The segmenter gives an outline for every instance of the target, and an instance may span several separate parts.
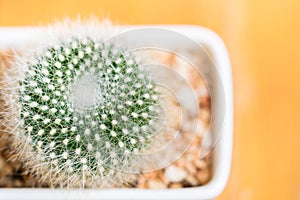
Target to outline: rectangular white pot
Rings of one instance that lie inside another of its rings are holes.
[[[216,198],[223,191],[228,179],[230,173],[233,135],[233,99],[232,82],[231,67],[226,48],[222,40],[215,33],[208,29],[196,26],[180,25],[164,25],[160,26],[135,26],[123,27],[126,29],[131,29],[143,27],[156,27],[169,29],[181,33],[194,41],[204,46],[210,54],[216,67],[216,71],[208,71],[210,78],[208,82],[209,87],[216,89],[213,95],[214,103],[212,106],[217,105],[218,108],[222,108],[224,112],[224,120],[221,131],[217,133],[213,132],[215,136],[221,136],[213,151],[213,172],[212,179],[205,185],[199,187],[176,189],[153,190],[149,189],[94,189],[76,190],[54,189],[18,189],[14,188],[8,189],[0,189],[0,199],[199,199],[204,200]],[[27,27],[7,28],[0,28],[0,51],[12,47],[22,46],[23,42],[40,36],[39,29]],[[219,109],[213,109],[212,117],[217,117],[221,115]],[[178,47],[185,48],[184,44],[174,42]],[[217,72],[220,77],[221,83],[215,79]],[[221,92],[222,89],[226,92]],[[216,124],[211,125],[216,127]]]

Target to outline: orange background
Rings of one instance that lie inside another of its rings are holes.
[[[299,129],[300,117],[300,0],[182,0],[111,0],[107,1],[85,0],[0,0],[0,26],[36,25],[49,22],[66,16],[75,17],[78,13],[85,17],[93,13],[97,16],[104,17],[109,16],[113,21],[124,24],[194,24],[206,26],[217,32],[224,40],[229,50],[233,66],[235,101],[235,134],[233,164],[231,176],[225,191],[219,199],[300,199],[300,133]]]

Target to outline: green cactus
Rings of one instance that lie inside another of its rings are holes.
[[[22,79],[18,83],[20,87],[18,91],[19,118],[22,123],[20,129],[26,139],[26,144],[18,142],[19,150],[23,156],[25,150],[27,166],[50,184],[55,186],[59,185],[63,187],[103,187],[114,185],[123,175],[135,162],[133,155],[147,150],[151,142],[152,136],[157,130],[161,121],[159,101],[160,95],[154,83],[148,79],[146,73],[138,69],[139,64],[134,56],[125,55],[120,48],[100,40],[87,37],[73,37],[69,40],[61,40],[55,45],[47,48],[41,52],[32,55],[32,59],[26,61],[26,70]]]

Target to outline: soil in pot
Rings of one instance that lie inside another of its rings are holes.
[[[123,187],[160,189],[191,187],[200,186],[206,184],[210,179],[212,175],[212,155],[210,154],[204,158],[200,159],[199,157],[203,136],[206,134],[210,124],[211,112],[211,101],[208,89],[205,82],[193,67],[185,62],[180,58],[171,53],[163,52],[151,52],[151,59],[157,59],[161,63],[174,69],[186,78],[196,93],[200,110],[198,118],[199,122],[199,127],[192,143],[185,153],[176,161],[167,167],[148,173],[137,174],[134,180]],[[47,184],[39,182],[39,177],[27,173],[20,161],[13,159],[12,150],[8,141],[3,137],[0,141],[0,187],[14,188],[15,187],[48,187]],[[10,52],[2,52],[0,55],[0,72],[2,73],[5,68],[9,67],[12,57]],[[189,51],[196,59],[196,64],[203,65],[208,65],[208,57],[200,56],[197,52]],[[7,133],[1,132],[1,136],[3,136]],[[180,134],[186,134],[183,130]],[[0,123],[1,127],[6,124]]]

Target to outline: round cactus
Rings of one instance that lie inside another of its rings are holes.
[[[47,47],[42,51],[33,55],[26,63],[25,70],[23,77],[17,84],[18,89],[16,101],[20,133],[23,139],[17,142],[19,155],[23,156],[28,168],[39,175],[51,185],[55,186],[60,185],[64,187],[104,187],[113,185],[121,178],[125,180],[124,175],[136,162],[133,155],[146,151],[161,122],[160,105],[159,100],[161,95],[153,83],[147,78],[146,73],[138,69],[138,63],[134,56],[126,55],[113,44],[107,43],[100,40],[87,37],[72,37],[72,39],[58,41],[55,45]]]

